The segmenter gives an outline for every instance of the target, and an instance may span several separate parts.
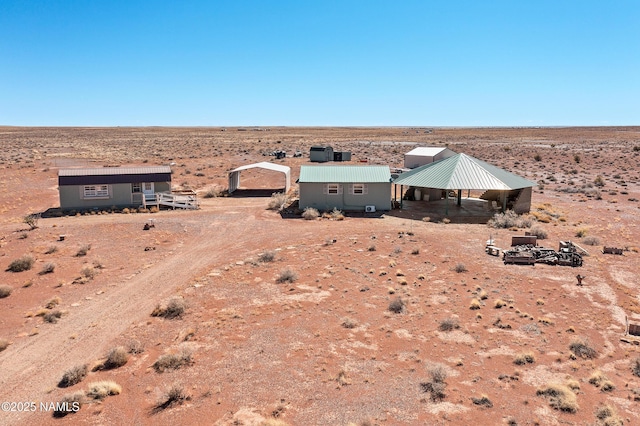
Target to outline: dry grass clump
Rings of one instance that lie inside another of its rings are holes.
[[[32,268],[35,261],[33,257],[29,255],[25,255],[11,262],[8,267],[6,271],[15,272],[21,272],[29,270]]]
[[[514,364],[519,365],[523,365],[536,362],[535,361],[535,357],[533,353],[531,352],[525,352],[527,353],[522,353],[517,355],[514,359]]]
[[[624,424],[623,419],[619,418],[614,408],[609,405],[602,405],[596,409],[595,414],[596,418],[600,421],[599,425],[600,424],[604,426],[621,426]]]
[[[88,280],[94,279],[98,272],[94,267],[90,266],[86,266],[81,269],[81,275]]]
[[[13,289],[14,288],[8,285],[0,285],[0,298],[5,298],[9,296],[12,293]]]
[[[529,233],[531,235],[533,235],[537,237],[537,239],[544,240],[542,239],[547,239],[548,235],[548,232],[539,226],[534,226],[530,228]]]
[[[107,370],[112,369],[118,368],[125,365],[128,361],[129,356],[126,349],[122,346],[118,346],[111,349],[107,356],[107,358],[103,364],[103,369]]]
[[[460,327],[458,320],[454,318],[446,318],[441,321],[438,327],[439,331],[445,332],[452,331],[456,329],[459,329]]]
[[[287,269],[282,270],[276,280],[277,283],[286,283],[284,282],[292,283],[296,281],[297,279],[297,274],[289,268],[285,268]]]
[[[558,410],[571,413],[576,413],[579,407],[577,403],[577,399],[575,393],[565,385],[554,383],[547,385],[544,387],[537,390],[536,395],[543,396],[547,398],[551,407]]]
[[[286,207],[290,200],[288,195],[284,193],[273,193],[268,204],[268,210],[281,211]]]
[[[48,312],[43,315],[43,319],[45,322],[52,323],[57,323],[57,322],[62,316],[62,312],[59,310],[53,310],[49,312]]]
[[[394,313],[400,313],[403,311],[405,304],[403,300],[399,297],[397,297],[397,298],[391,301],[388,307],[388,310]]]
[[[631,361],[631,370],[634,375],[638,377],[640,377],[640,356],[637,357]]]
[[[208,189],[207,189],[203,195],[203,198],[215,198],[219,197],[223,194],[225,190],[222,186],[216,185],[212,187]]]
[[[497,309],[499,309],[507,305],[507,303],[501,299],[497,299],[494,304],[494,307]]]
[[[440,401],[445,398],[446,395],[445,391],[446,385],[445,381],[447,376],[446,370],[441,366],[434,366],[428,369],[429,378],[428,380],[420,383],[422,391],[429,394],[432,401]]]
[[[139,341],[134,339],[129,342],[128,347],[128,353],[133,354],[138,354],[143,353],[145,349],[144,348],[143,344]]]
[[[479,300],[475,298],[470,302],[470,304],[469,308],[472,310],[478,310],[481,308],[481,304]]]
[[[157,361],[153,364],[153,368],[159,373],[161,373],[167,370],[175,370],[180,368],[186,366],[190,365],[193,361],[192,350],[186,347],[182,347],[178,352],[165,354],[160,356]]]
[[[184,315],[187,306],[185,301],[182,297],[176,296],[170,299],[165,306],[157,305],[153,312],[152,311],[151,316],[158,317],[162,317],[168,319],[175,319],[180,318]]]
[[[458,263],[454,268],[455,272],[460,273],[467,272],[467,270],[466,266],[462,263]]]
[[[305,208],[302,214],[302,218],[306,220],[314,220],[320,217],[320,213],[317,209],[310,207],[306,207],[308,208]]]
[[[52,254],[58,251],[58,247],[54,246],[50,246],[45,252],[45,254]]]
[[[334,209],[330,211],[323,213],[322,217],[327,219],[341,221],[339,220],[344,220],[345,217],[342,211],[334,207]]]
[[[0,352],[4,351],[9,345],[9,341],[3,338],[0,338]]]
[[[58,387],[64,388],[72,386],[82,381],[86,376],[88,372],[88,366],[85,364],[81,365],[78,365],[66,371],[59,382]]]
[[[576,237],[581,238],[586,236],[588,231],[586,228],[581,228],[577,230],[575,234]]]
[[[472,397],[471,399],[472,401],[475,405],[484,406],[488,408],[492,408],[494,406],[493,405],[489,398],[485,395],[481,395],[481,397],[479,398]]]
[[[107,397],[113,395],[119,395],[122,390],[120,385],[115,382],[111,381],[101,381],[97,382],[89,383],[89,389],[86,395],[91,398],[101,400]]]
[[[81,246],[74,256],[79,257],[81,257],[86,256],[88,252],[91,248],[91,246],[90,244],[86,244],[86,245]]]
[[[64,417],[69,414],[77,412],[81,407],[84,401],[85,397],[84,391],[79,391],[64,395],[60,401],[56,404],[56,408],[53,413],[53,417],[58,418]]]
[[[262,263],[267,263],[272,262],[275,260],[276,254],[274,251],[266,251],[258,255],[258,261]]]
[[[573,354],[577,357],[585,359],[591,359],[596,358],[597,354],[596,350],[592,347],[591,343],[585,338],[576,338],[570,343],[569,348]]]
[[[55,264],[51,262],[49,262],[45,264],[39,273],[41,275],[50,274],[48,273],[53,273],[55,269]]]
[[[589,379],[589,383],[600,389],[601,391],[606,392],[611,391],[615,389],[615,386],[601,371],[597,370],[592,373]]]
[[[182,385],[177,384],[173,384],[167,391],[163,397],[163,399],[153,408],[152,413],[157,413],[161,411],[169,408],[176,405],[182,405],[185,401],[190,400],[190,396],[186,393]]]
[[[358,324],[356,320],[352,318],[348,317],[347,317],[343,319],[341,324],[342,326],[343,327],[347,329],[352,329],[356,327],[357,327]]]
[[[496,213],[493,218],[488,221],[488,226],[495,228],[527,228],[531,227],[532,222],[530,218],[525,216],[521,216],[516,213],[512,210],[508,210],[503,213]]]

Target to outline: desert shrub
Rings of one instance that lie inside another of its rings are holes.
[[[574,155],[574,160],[576,163],[580,163],[581,161],[581,157],[577,154]]]
[[[81,275],[84,277],[88,280],[94,279],[98,272],[94,267],[90,266],[86,266],[81,269]]]
[[[35,230],[38,226],[38,222],[41,216],[42,215],[38,213],[36,214],[32,214],[26,215],[23,219],[23,223],[27,224],[29,226],[30,230]]]
[[[174,319],[182,317],[186,310],[186,304],[185,300],[181,297],[176,296],[171,298],[163,308],[158,304],[150,316],[161,317],[168,319]]]
[[[489,398],[485,395],[481,395],[481,397],[479,398],[472,397],[471,399],[472,401],[475,405],[484,406],[488,408],[492,408],[494,406],[493,405]]]
[[[497,309],[499,309],[505,306],[506,306],[506,302],[505,302],[501,299],[497,299],[494,304],[494,307]]]
[[[460,327],[458,320],[454,318],[448,318],[441,320],[438,329],[443,332],[453,331],[451,330],[459,329]]]
[[[8,267],[6,271],[15,272],[21,272],[29,270],[32,268],[35,261],[33,257],[29,255],[25,255],[11,262]]]
[[[296,281],[297,279],[297,274],[289,268],[285,268],[287,269],[282,270],[276,280],[277,283],[286,283],[284,282],[292,283]]]
[[[128,361],[128,354],[125,348],[121,346],[119,346],[111,349],[107,356],[107,358],[104,362],[103,367],[105,369],[113,369],[118,368],[125,365]]]
[[[553,383],[537,390],[536,394],[539,396],[543,396],[547,398],[551,407],[558,410],[571,413],[577,412],[578,408],[577,399],[575,393],[565,385],[557,384]]]
[[[535,358],[534,354],[530,352],[525,352],[527,353],[522,353],[517,355],[514,359],[514,364],[519,365],[524,365],[529,363],[533,363],[535,362]]]
[[[267,263],[272,262],[275,260],[276,254],[274,251],[265,251],[258,256],[258,260],[263,263]]]
[[[177,384],[173,384],[167,391],[160,402],[155,406],[152,412],[158,412],[176,405],[180,405],[191,398],[186,394],[186,393],[181,385]]]
[[[155,372],[161,373],[167,370],[175,370],[180,368],[191,364],[193,360],[192,357],[192,352],[189,348],[183,347],[179,352],[175,353],[171,353],[165,354],[160,356],[153,365],[153,368],[157,371]]]
[[[321,216],[320,215],[319,211],[317,209],[310,207],[306,207],[308,208],[305,208],[302,214],[303,219],[308,220],[314,220]]]
[[[61,303],[61,299],[59,296],[55,296],[47,301],[44,306],[45,306],[46,309],[53,309],[53,308]]]
[[[39,273],[40,275],[44,275],[49,273],[53,273],[55,269],[55,264],[50,262],[49,262],[45,264]]]
[[[601,405],[596,409],[595,414],[596,418],[601,421],[602,426],[621,426],[625,423],[618,416],[614,408],[608,405]]]
[[[596,350],[592,347],[591,343],[586,339],[576,338],[570,343],[569,348],[573,354],[577,357],[585,359],[591,359],[596,358],[597,354]]]
[[[589,236],[591,237],[586,237],[583,239],[583,243],[587,245],[594,246],[598,245],[600,244],[600,240],[597,237],[593,236]]]
[[[53,413],[53,417],[59,418],[64,417],[69,414],[77,412],[81,407],[84,401],[85,395],[83,391],[79,391],[64,395],[57,405],[56,403],[56,408]]]
[[[425,381],[420,383],[422,391],[429,394],[432,401],[440,401],[445,398],[446,395],[445,391],[446,385],[445,381],[447,376],[446,370],[441,366],[434,366],[428,369],[429,378]]]
[[[77,251],[75,256],[77,257],[81,257],[86,256],[88,252],[91,248],[91,246],[90,244],[86,244],[86,245],[81,246],[78,251]]]
[[[605,182],[602,176],[598,174],[594,180],[594,185],[600,187],[601,187],[605,186]]]
[[[351,318],[348,317],[343,319],[341,324],[343,328],[351,329],[356,328],[358,324],[357,321]]]
[[[55,246],[50,246],[45,252],[45,254],[52,254],[58,251],[58,248]]]
[[[541,155],[537,154],[534,156],[534,160],[538,162],[542,160],[542,159]]]
[[[52,323],[57,323],[58,319],[62,318],[62,312],[59,310],[51,310],[53,311],[48,312],[43,315],[43,319],[45,322]]]
[[[405,303],[404,302],[400,297],[397,297],[397,298],[391,301],[388,307],[388,310],[394,313],[400,313],[403,311]]]
[[[9,341],[3,338],[0,338],[0,352],[4,351],[9,345]]]
[[[512,210],[508,210],[503,213],[496,213],[493,218],[488,221],[488,226],[495,228],[526,228],[531,227],[532,222],[530,218],[525,216],[521,216],[516,213]]]
[[[85,364],[81,365],[78,365],[66,371],[59,382],[58,387],[64,388],[69,387],[81,382],[86,376],[88,372],[88,366]]]
[[[224,190],[221,186],[216,185],[216,186],[210,188],[203,194],[203,198],[215,198],[219,197],[223,194]]]
[[[411,253],[413,255],[419,255],[420,251],[420,249],[418,248],[416,248],[412,250]]]
[[[284,209],[289,202],[289,196],[284,193],[273,193],[268,204],[268,209],[271,210],[280,211]]]
[[[467,270],[466,266],[462,263],[458,263],[454,268],[455,272],[460,273],[466,272]]]
[[[587,230],[586,228],[581,228],[577,230],[575,234],[576,237],[581,238],[586,236],[588,231]]]
[[[637,357],[631,361],[631,370],[634,375],[638,377],[640,377],[640,356],[638,357]]]
[[[14,288],[8,285],[0,285],[0,298],[5,298],[9,296],[12,293],[13,289]]]
[[[144,348],[143,344],[139,341],[134,339],[129,342],[128,347],[128,352],[131,354],[139,354],[144,352]]]
[[[533,235],[537,237],[537,239],[541,239],[539,240],[545,239],[549,236],[548,235],[547,231],[542,228],[538,226],[532,226],[529,231],[530,235]]]
[[[100,381],[90,383],[88,389],[87,396],[94,399],[101,400],[108,396],[120,394],[122,390],[120,385],[115,382],[111,381]]]
[[[468,307],[472,310],[477,310],[481,308],[481,302],[474,298],[470,303],[470,307]]]
[[[371,252],[377,251],[376,250],[376,246],[373,244],[372,244],[368,247],[368,251]]]

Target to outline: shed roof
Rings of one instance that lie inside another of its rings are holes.
[[[324,165],[316,166],[302,165],[298,182],[303,183],[387,183],[391,182],[391,176],[389,166],[374,165],[366,166],[340,165]]]
[[[518,189],[535,186],[536,183],[465,154],[461,153],[440,161],[422,166],[400,175],[393,183],[397,184],[442,189],[505,190]]]
[[[60,169],[58,172],[58,176],[102,176],[123,175],[146,174],[152,174],[171,173],[171,170],[169,166],[144,166],[140,167],[110,167],[88,168],[80,168]]]
[[[105,184],[128,183],[155,182],[171,182],[171,170],[169,166],[147,166],[143,167],[113,167],[60,169],[58,172],[58,183],[60,186],[67,185],[82,185]]]
[[[426,156],[430,157],[435,156],[441,152],[448,149],[449,148],[443,147],[417,147],[405,154],[405,155],[420,156]]]

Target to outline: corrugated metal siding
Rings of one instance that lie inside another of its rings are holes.
[[[123,183],[161,182],[171,182],[171,173],[149,173],[147,174],[124,174],[102,175],[93,175],[59,176],[58,181],[59,186],[74,185],[112,184]]]
[[[171,170],[169,166],[143,166],[139,167],[113,167],[91,168],[82,168],[60,169],[57,176],[87,176],[91,175],[96,176],[122,175],[145,174],[162,174],[171,173]]]
[[[389,183],[391,180],[390,170],[388,166],[338,166],[334,165],[324,166],[306,166],[301,166],[299,181],[301,183]]]

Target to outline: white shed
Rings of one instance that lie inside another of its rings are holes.
[[[404,167],[407,168],[412,169],[454,156],[456,153],[448,148],[442,147],[417,147],[405,154],[404,161]]]

